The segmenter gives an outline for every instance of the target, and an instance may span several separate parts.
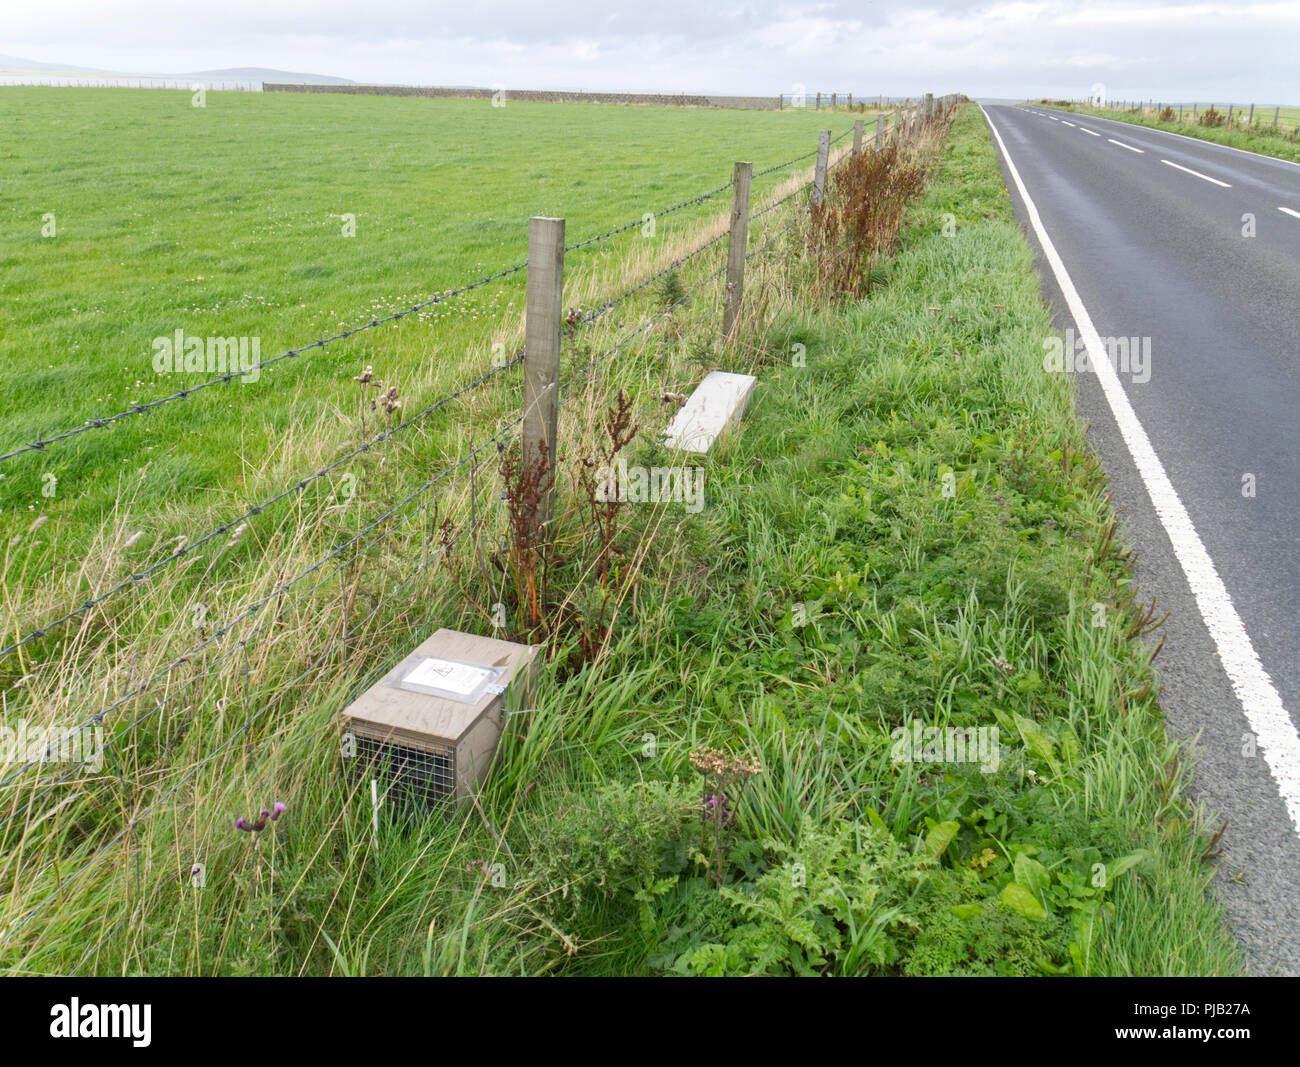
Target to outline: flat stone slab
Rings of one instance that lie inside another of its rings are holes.
[[[751,375],[712,371],[699,385],[685,404],[679,410],[665,431],[665,439],[668,447],[694,453],[707,453],[713,444],[728,428],[742,417],[758,379]]]

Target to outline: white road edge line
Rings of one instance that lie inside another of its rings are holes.
[[[1083,127],[1078,127],[1079,131],[1095,136],[1101,136],[1100,134],[1087,128]]]
[[[1279,207],[1278,210],[1300,219],[1300,211],[1285,207]]]
[[[981,107],[1024,204],[1028,217],[1070,310],[1117,425],[1186,578],[1230,682],[1285,805],[1296,833],[1300,836],[1300,737],[1257,653],[1214,564],[1125,393],[1080,296],[1048,234],[1000,134],[987,112]]]
[[[1161,162],[1172,167],[1180,170],[1224,188],[1232,188],[1230,184],[1214,178],[1200,172],[1165,159],[1161,159]]]
[[[1145,150],[1132,146],[1111,138],[1106,139],[1111,143],[1140,154],[1145,154]]]

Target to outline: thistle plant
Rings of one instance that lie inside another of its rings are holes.
[[[360,375],[354,376],[353,381],[357,382],[359,387],[359,414],[363,435],[366,427],[365,413],[368,389],[378,389],[383,387],[383,380],[375,377],[372,365],[367,365]],[[371,410],[375,410],[376,402],[372,397],[369,404]],[[397,395],[393,390],[393,396]]]
[[[275,906],[274,898],[276,877],[275,846],[276,835],[271,833],[271,847],[265,853],[260,846],[262,835],[286,813],[287,805],[277,800],[270,809],[262,809],[252,822],[240,815],[234,822],[234,828],[249,835],[254,865],[250,884],[252,900],[241,915],[241,921],[246,922],[254,929],[264,922],[266,926],[267,942],[273,962],[277,953],[276,928],[278,910]]]
[[[756,760],[745,760],[729,756],[718,750],[705,748],[690,754],[691,766],[701,775],[703,791],[701,810],[702,831],[705,846],[709,848],[711,859],[711,875],[716,886],[722,886],[725,853],[723,836],[734,826],[736,806],[740,794],[750,778],[762,771]]]

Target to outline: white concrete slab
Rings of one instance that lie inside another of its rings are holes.
[[[668,447],[694,453],[707,453],[713,444],[728,428],[742,417],[757,381],[754,376],[727,372],[713,371],[704,379],[674,417],[665,432],[665,440]]]

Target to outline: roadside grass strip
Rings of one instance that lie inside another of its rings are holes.
[[[493,772],[473,804],[412,823],[374,814],[368,789],[343,784],[332,716],[357,677],[341,675],[298,714],[277,716],[249,760],[143,826],[137,854],[161,857],[140,881],[126,863],[86,886],[0,960],[0,969],[150,973],[774,975],[1238,974],[1242,958],[1209,891],[1208,837],[1185,795],[1194,753],[1167,736],[1129,560],[1117,542],[1104,479],[1074,413],[1072,382],[1043,368],[1052,326],[979,109],[971,104],[959,113],[927,189],[910,210],[894,258],[877,263],[864,301],[778,302],[773,324],[720,347],[697,319],[679,323],[699,368],[752,373],[760,379],[744,419],[700,461],[704,506],[630,504],[613,569],[654,545],[599,657],[576,663],[567,644],[551,650],[528,705],[510,719]],[[274,794],[290,800],[277,851],[256,851],[229,824],[239,802]],[[745,291],[756,304],[772,296],[765,277],[805,293],[812,268],[798,229]],[[625,455],[637,469],[682,461],[646,434]],[[195,855],[207,865],[208,889],[184,889]],[[572,609],[603,612],[598,583]],[[636,355],[648,375],[662,357],[657,342]]]

